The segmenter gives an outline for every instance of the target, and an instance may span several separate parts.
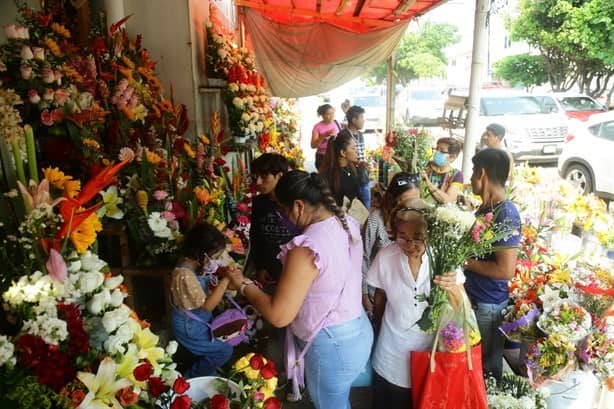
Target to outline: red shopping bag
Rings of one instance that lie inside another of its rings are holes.
[[[482,365],[481,343],[471,348],[471,352],[411,352],[411,385],[413,404],[413,409],[488,409]]]

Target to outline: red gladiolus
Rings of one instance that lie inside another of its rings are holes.
[[[229,408],[229,404],[227,399],[224,395],[218,394],[212,397],[210,404],[210,408],[213,409],[227,409]]]
[[[190,388],[190,384],[186,380],[186,379],[182,377],[178,377],[175,381],[173,385],[173,389],[175,393],[179,394],[183,394],[184,393]]]
[[[191,405],[191,399],[190,397],[186,395],[182,395],[175,398],[171,404],[170,409],[190,409]]]
[[[145,362],[134,369],[133,374],[136,380],[139,381],[146,381],[152,374],[152,367],[150,363],[149,362]]]
[[[262,367],[261,372],[262,377],[267,380],[277,376],[277,371],[275,366],[273,362],[269,360],[266,364]]]
[[[216,157],[215,160],[215,164],[219,165],[223,165],[227,163],[226,162],[222,157]]]
[[[251,358],[250,360],[250,364],[251,368],[255,370],[259,370],[264,366],[264,362],[263,357],[261,354],[254,354]]]
[[[159,377],[153,377],[149,378],[149,389],[150,393],[153,397],[157,397],[164,393],[166,389],[166,387],[162,381],[163,380]]]
[[[278,399],[274,397],[269,397],[264,403],[263,409],[281,409],[281,403]]]

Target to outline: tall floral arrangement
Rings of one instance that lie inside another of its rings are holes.
[[[140,144],[151,149],[161,146],[167,137],[183,134],[188,127],[185,107],[176,104],[164,96],[161,84],[154,72],[155,63],[141,46],[140,36],[133,40],[129,39],[120,22],[108,28],[95,28],[90,33],[91,42],[84,47],[77,43],[72,33],[64,26],[60,8],[50,7],[37,11],[18,1],[20,14],[17,25],[9,25],[4,28],[8,41],[0,47],[0,67],[6,67],[3,77],[4,84],[14,89],[24,102],[19,108],[24,121],[33,127],[45,156],[44,160],[80,164],[83,169],[96,173],[109,160],[114,158],[122,147],[128,146],[134,149]]]
[[[425,129],[409,128],[411,129],[396,128],[386,136],[386,146],[392,149],[392,157],[399,165],[403,171],[411,173],[419,173],[425,170],[433,155],[432,148],[433,138]]]
[[[80,181],[56,168],[43,169],[40,183],[31,180],[26,187],[19,182],[19,193],[25,213],[14,231],[6,231],[7,235],[2,244],[2,262],[20,260],[21,274],[2,293],[3,307],[11,325],[8,334],[0,336],[0,389],[4,397],[16,408],[43,407],[78,408],[101,407],[156,407],[189,408],[190,400],[184,394],[189,386],[177,373],[171,357],[177,346],[173,342],[165,349],[159,345],[159,339],[124,302],[126,294],[122,276],[111,273],[106,262],[100,259],[92,248],[102,227],[96,211],[102,207],[97,194],[116,181],[116,175],[129,161],[125,160],[104,169],[81,187]]]
[[[213,8],[211,16],[211,21],[206,24],[207,36],[207,61],[210,68],[210,73],[215,77],[227,80],[227,84],[222,95],[228,111],[230,128],[234,137],[253,140],[264,150],[269,145],[273,114],[269,100],[271,99],[266,94],[264,77],[256,71],[252,54],[248,49],[238,46],[233,34],[224,29]]]
[[[289,161],[292,167],[296,169],[301,169],[304,164],[304,158],[300,143],[301,139],[299,122],[300,116],[296,99],[284,98],[271,98],[271,103],[275,121],[275,126],[270,133],[270,148],[265,150],[277,152],[285,156]]]

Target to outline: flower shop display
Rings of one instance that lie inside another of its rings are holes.
[[[186,107],[175,104],[164,96],[161,84],[154,72],[155,63],[141,46],[141,39],[130,40],[119,22],[108,29],[96,27],[90,33],[91,41],[84,47],[62,23],[67,20],[62,9],[51,5],[36,12],[20,1],[18,5],[19,12],[18,25],[6,26],[7,42],[0,46],[0,66],[3,70],[3,85],[13,89],[24,103],[18,106],[24,122],[32,126],[42,152],[38,155],[48,163],[58,163],[84,176],[103,167],[106,160],[113,160],[121,148],[127,146],[135,150],[138,144],[151,149],[162,146],[166,138],[184,133],[187,128]]]
[[[547,409],[546,397],[544,392],[533,389],[526,378],[509,373],[504,373],[499,383],[495,378],[489,377],[486,382],[488,405],[490,409]]]
[[[392,159],[400,166],[403,171],[410,173],[420,173],[425,170],[433,155],[432,146],[434,139],[427,131],[423,129],[413,128],[405,129],[398,127],[385,136],[386,143],[385,148],[392,148]]]
[[[278,382],[277,371],[273,362],[267,359],[260,354],[248,353],[234,363],[227,379],[206,377],[207,379],[197,378],[193,380],[195,389],[189,393],[200,398],[195,404],[195,408],[210,409],[281,409],[281,403],[275,396]]]
[[[216,15],[215,8],[211,8],[211,21],[206,24],[207,42],[207,61],[213,76],[227,80],[227,85],[223,92],[223,98],[228,111],[229,123],[235,142],[256,141],[262,151],[270,142],[270,131],[274,128],[273,111],[269,98],[266,94],[264,77],[256,71],[253,56],[248,49],[238,46],[233,34],[224,29],[223,25]]]

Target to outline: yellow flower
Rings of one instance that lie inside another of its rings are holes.
[[[137,120],[141,121],[143,124],[148,112],[146,107],[142,104],[140,104],[135,107],[134,111],[134,119]]]
[[[147,150],[145,153],[147,161],[152,164],[155,165],[159,164],[162,160],[162,159],[159,155],[154,152]]]
[[[62,25],[55,22],[51,24],[51,29],[56,33],[66,38],[70,38],[71,36],[70,32],[67,28]]]
[[[210,141],[207,137],[206,135],[202,134],[199,138],[201,142],[205,145],[207,145],[211,142]]]
[[[52,39],[48,37],[47,36],[44,40],[45,45],[46,45],[54,56],[58,57],[62,55],[59,45]]]
[[[146,191],[144,190],[140,190],[136,192],[135,197],[137,204],[143,211],[143,212],[147,214],[148,199],[148,195]]]
[[[100,144],[96,141],[90,138],[83,138],[83,140],[82,141],[85,146],[88,146],[95,149],[100,149]]]
[[[45,177],[52,185],[58,189],[63,190],[65,185],[68,181],[72,180],[72,176],[66,175],[56,167],[54,168],[49,168],[43,169],[43,173]]]
[[[141,382],[137,381],[134,377],[133,371],[139,364],[139,360],[137,354],[137,348],[135,344],[131,343],[128,345],[128,349],[125,354],[123,354],[119,363],[117,371],[118,377],[123,378],[127,378],[134,384],[138,386],[142,386],[146,382]]]
[[[137,355],[139,359],[147,359],[154,369],[154,373],[158,375],[160,367],[159,361],[165,357],[165,353],[164,349],[158,346],[159,337],[151,332],[149,328],[142,329],[138,326],[134,326],[134,336],[132,341],[138,346],[138,351]]]
[[[122,407],[115,395],[120,390],[131,385],[131,383],[128,379],[122,378],[116,380],[117,376],[117,366],[112,358],[108,357],[101,361],[96,374],[88,372],[78,372],[77,377],[87,388],[88,392],[84,399],[78,407],[78,409],[95,408],[120,408]]]
[[[78,253],[83,254],[88,248],[88,247],[96,241],[97,233],[102,230],[102,226],[96,213],[93,213],[74,230],[70,233],[70,238]]]
[[[78,180],[68,180],[64,185],[64,189],[65,195],[72,199],[76,197],[76,196],[79,192],[81,188],[81,182]]]
[[[481,338],[479,331],[472,329],[469,335],[469,338],[471,345],[475,345],[480,342]]]
[[[186,153],[190,158],[195,158],[195,153],[188,143],[184,143],[184,146],[183,146]]]
[[[208,190],[199,186],[198,186],[194,188],[194,192],[197,199],[201,204],[206,205],[211,202],[214,198],[209,192]]]
[[[493,237],[493,232],[490,230],[489,230],[484,234],[483,239],[487,241],[491,240]]]

